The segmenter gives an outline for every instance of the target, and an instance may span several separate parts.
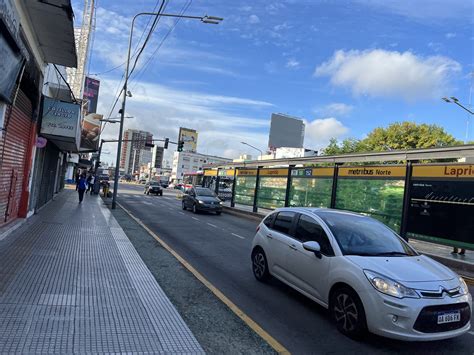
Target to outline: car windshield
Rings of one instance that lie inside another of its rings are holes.
[[[155,183],[151,183],[150,185],[151,187],[155,187],[160,186],[159,183],[153,182]]]
[[[205,188],[196,188],[195,191],[197,196],[205,196],[214,197],[216,196],[214,192],[212,190]]]
[[[341,250],[344,255],[383,256],[414,256],[418,254],[393,231],[382,223],[369,217],[345,213],[338,213],[318,212],[317,215],[321,217],[328,226],[339,245]]]

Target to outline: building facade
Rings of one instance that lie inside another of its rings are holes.
[[[162,168],[163,166],[164,148],[160,146],[155,145],[155,146],[152,150],[152,167],[155,168]]]
[[[144,145],[152,143],[153,137],[152,133],[145,131],[136,130],[128,129],[124,132],[123,137],[124,141],[122,145],[122,149],[120,163],[120,170],[129,175],[139,172],[140,164],[140,154],[142,150],[150,150]]]
[[[172,167],[171,178],[173,182],[181,182],[183,178],[184,174],[196,172],[203,169],[203,166],[208,166],[211,164],[224,164],[233,161],[230,159],[197,153],[189,152],[175,152],[173,158],[173,163]]]
[[[44,2],[28,2],[16,0],[2,0],[0,10],[0,135],[0,226],[11,222],[18,218],[25,218],[52,198],[53,194],[61,189],[64,179],[66,156],[53,139],[47,139],[41,136],[41,128],[44,96],[55,93],[55,101],[70,99],[63,89],[60,76],[61,67],[71,67],[77,65],[73,31],[73,15],[70,1],[65,0],[63,6],[54,7]],[[44,17],[48,17],[48,26],[44,26]],[[56,64],[55,72],[51,73],[52,64]],[[61,31],[54,30],[61,27]]]

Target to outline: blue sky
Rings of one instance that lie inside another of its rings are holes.
[[[409,1],[393,0],[233,1],[204,0],[191,2],[185,14],[221,16],[225,20],[219,25],[205,25],[193,20],[181,20],[157,52],[157,47],[176,20],[167,18],[161,20],[137,67],[138,76],[132,76],[130,88],[134,96],[127,101],[127,115],[135,117],[126,121],[126,127],[150,130],[157,138],[168,137],[175,141],[180,126],[197,129],[199,133],[198,152],[235,157],[243,153],[255,153],[239,142],[244,140],[264,150],[267,146],[271,112],[280,112],[306,119],[305,146],[320,150],[331,138],[362,137],[376,127],[404,120],[441,125],[458,139],[465,139],[467,114],[453,104],[446,104],[440,98],[444,96],[457,96],[463,103],[468,103],[474,53],[473,2],[465,0],[415,0]],[[97,23],[89,72],[101,81],[99,111],[107,116],[125,66],[107,73],[102,73],[124,62],[131,19],[134,13],[154,10],[156,0],[126,1],[98,0]],[[167,13],[179,13],[189,0],[169,0],[166,9]],[[135,42],[140,38],[148,19],[144,18],[137,23]],[[117,125],[109,125],[104,132],[104,138],[116,138]],[[73,4],[78,24],[82,16],[82,1],[75,0]],[[474,131],[471,123],[470,140],[474,140]],[[110,161],[114,156],[114,148],[110,147]]]

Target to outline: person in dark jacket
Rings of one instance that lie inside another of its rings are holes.
[[[80,175],[79,170],[76,174],[75,179],[76,187],[76,191],[78,191],[78,187],[80,178]]]
[[[87,184],[86,175],[84,174],[82,174],[79,179],[78,188],[79,199],[79,203],[83,203],[82,202],[84,196],[84,192],[86,191]]]

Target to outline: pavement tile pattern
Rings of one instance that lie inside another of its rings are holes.
[[[0,353],[151,353],[176,354],[183,353],[202,354],[203,350],[183,320],[157,283],[112,215],[97,196],[85,196],[84,202],[79,204],[75,191],[66,190],[60,194],[36,216],[6,238],[0,241]]]

